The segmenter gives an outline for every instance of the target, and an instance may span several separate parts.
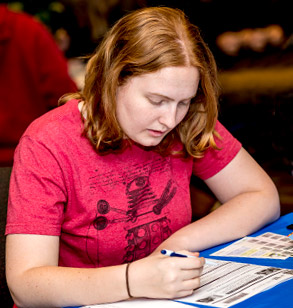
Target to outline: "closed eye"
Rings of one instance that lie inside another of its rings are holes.
[[[189,100],[187,101],[183,101],[179,102],[179,106],[186,107],[188,107],[190,105],[190,101]]]
[[[156,105],[160,105],[165,101],[161,100],[156,100],[158,101],[154,100],[153,100],[149,98],[150,99],[148,99],[151,104]]]

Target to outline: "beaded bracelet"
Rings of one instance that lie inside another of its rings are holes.
[[[133,298],[134,297],[130,294],[129,281],[129,269],[130,263],[127,263],[126,268],[126,273],[125,271],[126,279],[126,283],[127,291],[129,298]]]

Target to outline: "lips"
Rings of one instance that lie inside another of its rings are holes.
[[[148,130],[152,136],[159,137],[164,135],[167,131],[162,131],[150,129]]]

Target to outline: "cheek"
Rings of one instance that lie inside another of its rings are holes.
[[[120,109],[118,105],[116,108],[116,117],[119,124],[121,127],[122,122],[121,124],[121,120],[123,117],[122,116],[122,112],[121,107]]]
[[[127,105],[120,106],[120,108],[117,108],[117,118],[120,125],[123,131],[129,135],[130,134],[140,130],[145,124],[146,118],[145,114],[144,114],[143,110],[135,108],[134,106],[130,106],[126,104]]]
[[[185,109],[182,108],[180,111],[180,108],[177,114],[177,118],[176,121],[178,125],[183,119],[184,119],[187,114],[189,110],[189,108]]]
[[[138,124],[142,124],[148,122],[153,121],[156,116],[157,112],[151,107],[144,104],[140,104],[140,105],[133,106],[131,110],[130,109],[129,117]]]

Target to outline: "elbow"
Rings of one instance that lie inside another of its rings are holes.
[[[281,214],[281,209],[279,195],[277,194],[274,211],[273,221],[277,220],[277,218],[278,220]]]
[[[271,183],[271,184],[266,191],[267,199],[266,197],[268,207],[267,207],[269,219],[268,223],[270,223],[276,220],[280,217],[281,210],[279,193],[274,183]]]
[[[25,305],[16,294],[16,292],[14,292],[13,288],[7,281],[9,291],[11,296],[14,303],[17,307],[25,307]]]
[[[20,307],[23,308],[31,308],[34,307],[30,304],[32,303],[28,303],[27,300],[20,295],[18,295],[18,293],[13,291],[13,289],[9,287],[9,290],[13,301],[16,306],[20,308]]]
[[[7,285],[11,295],[13,301],[16,306],[20,308],[21,306],[22,308],[29,307],[33,307],[28,301],[27,296],[25,296],[25,292],[23,292],[23,286],[22,288],[21,278],[17,279],[16,276],[13,280],[10,276],[11,275],[6,275]]]

